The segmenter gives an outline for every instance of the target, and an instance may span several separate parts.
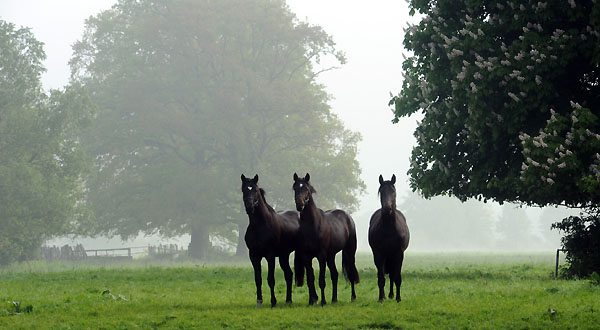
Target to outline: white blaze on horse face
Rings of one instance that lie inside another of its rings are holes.
[[[302,183],[300,184],[299,185],[300,188],[304,186],[303,185]]]
[[[251,188],[253,187],[249,186],[246,188],[250,191],[253,189]]]

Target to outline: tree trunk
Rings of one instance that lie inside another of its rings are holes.
[[[209,233],[206,226],[197,225],[192,227],[191,234],[191,239],[190,243],[188,247],[188,252],[191,257],[199,259],[207,259],[208,251],[211,246],[209,238]]]
[[[246,232],[246,224],[238,224],[238,241],[236,251],[236,256],[239,257],[247,257],[248,255],[248,250],[245,241],[244,237]]]

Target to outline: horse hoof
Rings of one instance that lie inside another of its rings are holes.
[[[321,302],[321,306],[325,306],[327,304],[326,301],[322,300]]]
[[[256,306],[256,308],[261,308],[262,307],[262,303],[260,302],[258,302]]]
[[[379,299],[378,301],[379,303],[383,303],[384,301],[384,299]]]
[[[354,296],[351,296],[351,302],[354,302],[356,300],[356,296],[352,295]]]
[[[401,299],[399,296],[396,300],[398,304],[401,300]]]
[[[394,294],[392,293],[390,293],[388,297],[390,298],[388,299],[393,299],[394,298]]]

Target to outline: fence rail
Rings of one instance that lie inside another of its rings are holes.
[[[131,248],[111,248],[109,249],[95,249],[85,250],[87,258],[88,257],[92,257],[87,253],[94,253],[94,257],[125,257],[123,256],[111,254],[108,254],[108,252],[117,251],[127,251],[127,256],[128,258],[132,258]],[[101,252],[100,256],[97,252]],[[104,254],[101,253],[104,252]]]

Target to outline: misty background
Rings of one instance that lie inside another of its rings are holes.
[[[333,112],[339,116],[346,128],[361,134],[362,140],[358,145],[358,160],[362,169],[361,178],[366,184],[365,193],[358,197],[361,206],[352,214],[357,226],[359,250],[368,251],[367,230],[370,216],[379,207],[378,190],[378,177],[381,173],[387,180],[394,173],[397,177],[396,189],[398,193],[397,206],[405,215],[412,234],[409,250],[552,250],[560,246],[560,233],[550,230],[550,224],[578,211],[554,207],[542,208],[520,207],[510,204],[485,203],[474,201],[463,203],[453,198],[439,197],[426,201],[410,190],[407,173],[409,158],[414,141],[413,134],[418,118],[403,119],[397,124],[391,124],[393,116],[388,105],[390,95],[399,92],[402,82],[401,71],[404,31],[408,23],[418,21],[408,15],[407,4],[403,1],[383,1],[357,2],[341,1],[294,0],[286,2],[301,21],[320,26],[334,39],[338,49],[345,53],[348,62],[338,69],[325,72],[318,76],[318,80],[332,97],[329,103]],[[32,0],[3,0],[0,4],[0,19],[22,26],[31,28],[35,37],[43,43],[47,58],[44,64],[48,71],[41,77],[45,89],[60,88],[68,84],[70,72],[68,62],[73,53],[71,46],[82,37],[85,19],[111,7],[116,1],[100,0],[62,0],[54,1]],[[48,245],[83,243],[86,249],[134,246],[163,243],[176,243],[186,247],[190,239],[189,235],[172,238],[140,235],[137,239],[122,241],[118,238],[59,238],[49,241]],[[213,243],[230,250],[232,243],[213,238]],[[319,183],[315,180],[314,185],[319,191]],[[269,173],[258,173],[266,177]]]

